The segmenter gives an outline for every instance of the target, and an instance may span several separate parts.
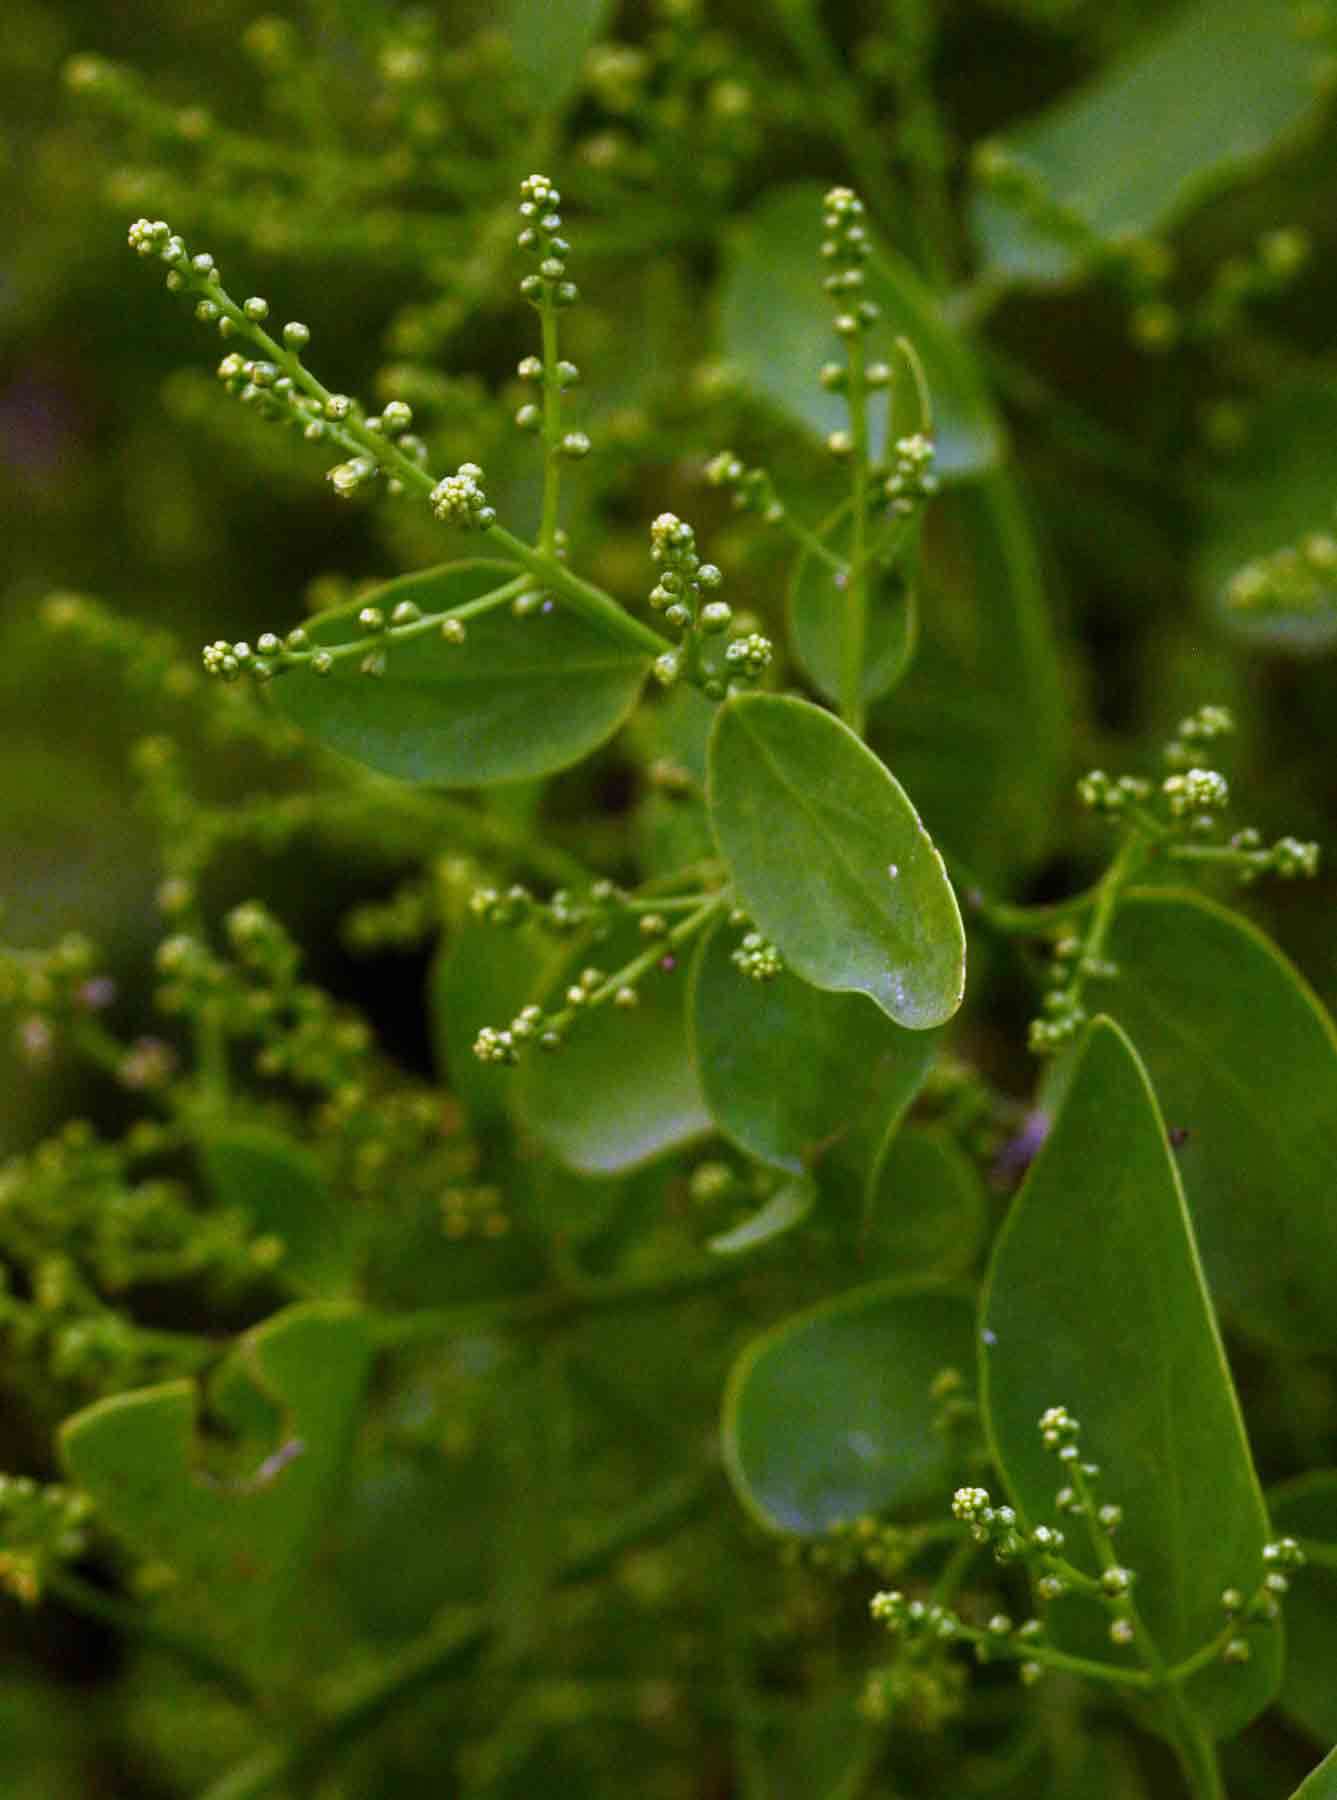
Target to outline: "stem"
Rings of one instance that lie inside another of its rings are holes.
[[[208,1645],[159,1623],[150,1613],[96,1587],[65,1567],[50,1567],[43,1572],[43,1586],[71,1610],[108,1626],[118,1633],[168,1653],[244,1707],[263,1711],[267,1700],[244,1673],[219,1659]]]
[[[783,32],[809,79],[812,99],[825,115],[827,126],[844,150],[855,173],[858,186],[886,225],[915,227],[904,199],[888,175],[890,158],[863,111],[859,88],[851,79],[844,61],[827,38],[812,0],[780,0],[776,8]]]
[[[629,613],[608,594],[577,576],[553,556],[531,546],[498,524],[487,527],[485,535],[504,550],[510,559],[531,572],[544,586],[552,589],[569,601],[575,611],[592,623],[636,650],[657,656],[673,649],[670,641]]]
[[[1172,1689],[1171,1703],[1176,1723],[1175,1746],[1186,1785],[1194,1800],[1226,1800],[1215,1744],[1176,1689]]]
[[[868,576],[867,553],[868,429],[864,344],[858,331],[849,340],[847,397],[852,443],[852,514],[850,566],[847,577],[841,669],[841,718],[860,737],[865,723],[864,668],[866,649]]]
[[[421,1310],[382,1319],[374,1325],[374,1341],[379,1349],[393,1350],[457,1335],[470,1335],[511,1328],[556,1328],[592,1317],[620,1311],[667,1304],[705,1294],[739,1281],[754,1265],[751,1258],[719,1258],[657,1276],[618,1278],[452,1307]]]
[[[561,434],[561,385],[558,370],[559,354],[557,309],[546,286],[540,309],[542,345],[542,362],[544,478],[539,548],[546,556],[553,556],[556,548],[561,470],[560,444]]]
[[[295,1743],[263,1751],[210,1787],[203,1800],[257,1800],[289,1780],[314,1775],[345,1747],[411,1699],[468,1665],[483,1650],[496,1628],[487,1610],[478,1607],[454,1618],[447,1627],[429,1633],[331,1707],[322,1724]],[[629,1509],[587,1550],[566,1560],[557,1573],[556,1586],[564,1587],[586,1581],[603,1572],[628,1549],[675,1532],[699,1511],[713,1482],[711,1473],[676,1478]]]
[[[282,650],[271,660],[282,670],[309,664],[316,655],[323,654],[335,662],[364,655],[388,645],[407,641],[437,632],[446,619],[456,619],[462,622],[498,609],[532,590],[534,583],[528,574],[515,578],[471,600],[438,612],[426,614],[406,624],[390,626],[383,630],[341,643],[309,650]]]

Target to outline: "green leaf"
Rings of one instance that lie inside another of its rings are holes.
[[[1274,1533],[1299,1539],[1309,1561],[1294,1577],[1284,1603],[1287,1661],[1279,1701],[1283,1710],[1321,1743],[1337,1741],[1337,1684],[1333,1678],[1333,1653],[1337,1638],[1337,1470],[1314,1471],[1269,1491],[1268,1500]]]
[[[247,1214],[256,1233],[277,1236],[286,1247],[281,1270],[298,1281],[315,1287],[338,1282],[347,1274],[349,1248],[346,1217],[341,1213],[313,1155],[280,1133],[262,1125],[227,1124],[210,1131],[199,1146],[202,1169],[218,1203],[226,1207],[235,1207]]]
[[[586,1173],[610,1175],[629,1170],[705,1135],[712,1128],[690,1052],[686,1014],[685,974],[680,963],[670,972],[655,971],[639,984],[640,1004],[626,1011],[611,1004],[576,1022],[560,1050],[551,1054],[532,1048],[513,1075],[517,1115],[533,1136],[570,1167]],[[645,949],[645,941],[633,927],[622,927],[594,949],[586,944],[570,958],[549,991],[532,997],[551,1004],[593,958],[602,970],[615,971]]]
[[[707,1248],[716,1255],[748,1254],[793,1229],[810,1214],[817,1198],[816,1185],[810,1177],[802,1175],[782,1184],[758,1211],[738,1225],[707,1240]]]
[[[1293,1796],[1291,1800],[1337,1800],[1337,1749],[1334,1749],[1303,1783]]]
[[[767,1528],[803,1535],[820,1535],[839,1522],[928,1502],[943,1495],[951,1480],[950,1452],[932,1424],[938,1405],[930,1393],[934,1379],[945,1366],[965,1371],[974,1359],[971,1304],[958,1293],[887,1281],[864,1286],[783,1322],[748,1346],[729,1376],[722,1423],[726,1468],[742,1505]]]
[[[708,795],[713,827],[746,909],[799,977],[827,991],[866,993],[898,1024],[917,1031],[942,1024],[958,1009],[964,991],[965,945],[960,915],[940,857],[898,782],[848,728],[830,714],[804,701],[782,696],[738,695],[721,707],[711,741]]]
[[[837,355],[838,341],[831,327],[835,309],[821,287],[822,186],[805,183],[774,191],[742,222],[726,259],[721,300],[721,348],[742,381],[790,422],[823,438],[848,424],[844,402],[818,385],[819,368]],[[888,352],[896,336],[906,336],[922,360],[932,398],[938,472],[947,477],[972,475],[996,462],[1001,454],[1001,433],[970,354],[944,319],[933,296],[908,263],[882,246],[867,267],[867,295],[882,308],[882,322],[871,341],[876,353]],[[880,455],[886,432],[883,408],[873,406],[872,453]],[[895,421],[896,434],[913,428],[911,421]]]
[[[1309,378],[1276,384],[1250,414],[1246,439],[1230,458],[1210,489],[1197,565],[1198,584],[1204,602],[1235,636],[1259,648],[1308,656],[1337,644],[1337,578],[1330,579],[1325,595],[1305,609],[1253,610],[1230,605],[1228,586],[1244,565],[1298,544],[1313,534],[1332,536],[1337,530],[1337,381]]]
[[[890,701],[870,716],[869,740],[904,782],[934,839],[988,886],[1004,886],[1016,871],[1035,863],[1051,840],[1066,761],[1067,707],[1038,548],[1023,497],[1011,472],[1000,470],[967,487],[957,487],[934,501],[926,525],[919,578],[922,629],[913,664]]]
[[[854,1800],[866,1791],[874,1767],[885,1748],[885,1737],[861,1705],[858,1687],[837,1683],[819,1688],[812,1696],[794,1700],[766,1695],[766,1703],[737,1706],[736,1730],[747,1734],[746,1767],[756,1773],[751,1786],[745,1781],[739,1791],[744,1797],[755,1792],[756,1800]]]
[[[987,1199],[974,1164],[947,1133],[937,1128],[905,1127],[895,1118],[876,1157],[868,1183],[864,1232],[861,1238],[861,1253],[869,1267],[889,1273],[955,1275],[970,1269],[980,1251],[987,1227]]]
[[[1024,1523],[1055,1523],[1054,1495],[1064,1482],[1062,1465],[1042,1445],[1037,1423],[1047,1407],[1064,1405],[1082,1425],[1082,1452],[1100,1465],[1099,1496],[1124,1508],[1117,1541],[1120,1560],[1138,1575],[1134,1599],[1165,1662],[1174,1665],[1214,1637],[1222,1626],[1220,1595],[1229,1586],[1252,1592],[1262,1579],[1267,1520],[1163,1121],[1143,1068],[1124,1033],[1108,1019],[1097,1019],[1084,1037],[1063,1105],[997,1240],[982,1309],[981,1394],[994,1453]],[[1217,1735],[1231,1734],[1266,1705],[1280,1680],[1280,1645],[1276,1634],[1254,1634],[1248,1664],[1212,1664],[1186,1684],[1186,1697]],[[1074,1600],[1055,1619],[1056,1634],[1091,1655],[1111,1657],[1102,1610]],[[1076,1522],[1067,1523],[1068,1555],[1094,1572],[1095,1565]]]
[[[514,1087],[514,1071],[504,1066],[482,1063],[471,1049],[481,1027],[508,1024],[532,997],[545,962],[550,962],[531,932],[470,919],[434,959],[429,978],[429,1010],[437,1070],[463,1105],[475,1131],[485,1131],[508,1118]]]
[[[813,686],[828,700],[839,701],[841,686],[841,621],[845,586],[835,570],[804,548],[796,560],[789,591],[789,623],[793,650]],[[915,581],[903,557],[894,566],[877,568],[870,572],[863,690],[866,700],[880,699],[897,685],[912,660],[918,635],[918,608]]]
[[[1121,976],[1102,987],[1102,999],[1139,1048],[1170,1126],[1188,1132],[1176,1155],[1213,1293],[1224,1310],[1275,1343],[1306,1351],[1337,1347],[1337,1261],[1332,1252],[1331,1189],[1337,1158],[1337,1031],[1301,975],[1267,939],[1240,916],[1194,894],[1158,890],[1130,893],[1119,908],[1107,949]]]
[[[554,109],[567,99],[579,81],[585,54],[603,30],[611,8],[611,0],[529,0],[508,0],[509,41],[514,60],[531,82],[536,101],[546,110]]]
[[[1040,180],[1047,193],[1106,243],[1154,235],[1295,137],[1319,105],[1320,91],[1314,79],[1320,50],[1295,30],[1291,8],[1271,0],[1202,0],[1185,8],[1122,61],[1003,141]],[[1062,281],[1074,272],[1074,257],[1059,241],[990,193],[976,196],[971,213],[976,236],[994,271],[1015,280],[1039,283]]]
[[[922,1084],[938,1048],[933,1034],[903,1031],[863,995],[824,992],[786,970],[770,981],[756,982],[743,975],[730,960],[739,935],[722,924],[701,945],[694,962],[689,1006],[694,1053],[705,1099],[717,1127],[744,1150],[773,1166],[800,1174],[817,1164],[833,1139],[875,1094],[901,1112]]]
[[[463,645],[447,644],[434,632],[386,647],[386,669],[379,679],[361,674],[356,656],[340,662],[326,678],[303,668],[276,678],[270,690],[284,715],[329,748],[399,780],[448,786],[480,786],[546,774],[578,761],[613,734],[633,707],[650,661],[559,606],[518,620],[507,605],[469,620]],[[370,603],[388,613],[406,599],[431,612],[466,603],[496,588],[515,572],[495,564],[463,563],[403,578],[346,607],[320,616],[306,627],[314,644],[330,646],[361,636],[356,611]]]
[[[211,1633],[225,1638],[246,1661],[265,1662],[279,1643],[301,1632],[301,1612],[294,1605],[319,1531],[327,1518],[358,1419],[371,1361],[371,1341],[363,1314],[353,1306],[329,1302],[290,1307],[245,1335],[224,1384],[246,1377],[260,1417],[277,1408],[282,1418],[281,1438],[245,1477],[215,1477],[204,1468],[197,1436],[197,1392],[191,1381],[175,1381],[102,1399],[64,1422],[60,1449],[70,1477],[93,1498],[104,1521],[138,1555],[168,1566],[177,1578],[163,1598],[166,1608],[198,1618],[206,1607]],[[241,1410],[233,1393],[227,1409],[234,1419]]]

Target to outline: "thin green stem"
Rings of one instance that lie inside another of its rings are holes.
[[[1056,927],[1081,917],[1095,905],[1100,895],[1103,883],[1098,883],[1060,902],[1031,906],[1016,905],[987,898],[970,875],[955,859],[948,857],[947,861],[954,883],[961,893],[967,912],[1003,936],[1043,937]]]
[[[593,624],[637,650],[657,656],[673,649],[671,642],[625,610],[612,596],[577,576],[553,556],[527,544],[500,525],[494,524],[486,529],[485,535],[506,552],[511,560],[528,570],[543,584],[570,602],[573,609]]]
[[[549,557],[555,554],[558,524],[561,470],[561,413],[562,391],[559,370],[559,343],[557,310],[550,288],[546,286],[540,309],[543,372],[542,377],[543,412],[542,429],[544,464],[542,511],[538,548]]]
[[[827,37],[812,0],[778,0],[776,11],[785,36],[809,80],[812,99],[824,114],[829,129],[848,157],[860,190],[887,225],[913,225],[904,198],[889,174],[890,158],[864,111],[862,97],[843,60]]]
[[[779,523],[799,545],[834,571],[842,575],[846,573],[849,565],[846,559],[830,549],[815,532],[794,517],[787,508],[782,513]]]
[[[333,1703],[317,1728],[291,1744],[264,1750],[210,1787],[203,1800],[256,1800],[288,1782],[314,1776],[351,1743],[421,1693],[471,1666],[494,1633],[494,1622],[486,1608],[476,1608],[457,1615],[443,1627],[428,1634]],[[585,1550],[565,1560],[556,1574],[557,1587],[573,1586],[601,1574],[631,1548],[667,1537],[689,1522],[702,1509],[713,1483],[713,1471],[674,1479],[628,1510]]]
[[[534,588],[533,578],[527,574],[512,579],[466,602],[338,644],[294,651],[285,647],[271,659],[277,670],[286,670],[308,664],[318,655],[333,662],[359,657],[376,650],[439,632],[444,621],[455,620],[463,623],[508,605]]]
[[[267,1704],[266,1697],[242,1671],[221,1660],[207,1643],[165,1626],[144,1610],[96,1587],[65,1567],[51,1567],[43,1572],[43,1586],[72,1611],[106,1625],[119,1634],[169,1654],[243,1707],[262,1712]]]
[[[634,989],[636,983],[658,966],[667,954],[689,941],[728,902],[728,892],[711,894],[686,918],[652,941],[648,948],[587,992],[580,1005],[570,1005],[546,1018],[545,1028],[562,1033],[585,1013],[616,998],[623,990]]]
[[[578,1323],[590,1317],[674,1303],[728,1287],[744,1278],[755,1265],[755,1259],[722,1257],[651,1277],[622,1277],[438,1309],[427,1309],[381,1319],[373,1325],[373,1336],[378,1349],[393,1350],[452,1337],[512,1329],[553,1329]]]
[[[841,670],[841,718],[857,734],[862,736],[865,722],[864,668],[866,653],[868,576],[867,561],[867,503],[869,474],[867,393],[865,352],[861,334],[856,331],[849,340],[847,397],[851,442],[851,551],[845,597]]]
[[[1171,1707],[1175,1722],[1175,1747],[1188,1790],[1194,1800],[1227,1800],[1214,1741],[1176,1689],[1171,1689]]]

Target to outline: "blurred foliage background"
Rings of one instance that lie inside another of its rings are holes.
[[[783,293],[745,315],[728,312],[747,220],[789,183],[863,182],[880,226],[922,272],[949,277],[948,315],[973,325],[1032,523],[1062,705],[1045,744],[1025,742],[1026,695],[959,681],[946,647],[926,646],[926,676],[914,713],[934,724],[927,822],[948,846],[1013,899],[1046,900],[1100,868],[1103,838],[1071,800],[1072,779],[1092,765],[1147,773],[1176,720],[1205,700],[1229,703],[1241,723],[1230,768],[1249,818],[1337,844],[1337,587],[1301,616],[1237,616],[1220,600],[1248,559],[1337,527],[1337,126],[1322,80],[1250,154],[1111,251],[1092,239],[1062,279],[1002,247],[971,168],[976,150],[1098,80],[1165,20],[1161,0],[832,0],[813,15],[826,32],[825,66],[793,23],[803,9],[707,0],[702,7],[622,0],[544,103],[549,71],[525,66],[534,8],[445,0],[428,8],[314,0],[262,16],[237,0],[108,9],[92,0],[9,0],[0,34],[0,894],[7,940],[42,945],[76,927],[98,940],[118,981],[118,1026],[148,1027],[147,965],[159,933],[155,837],[126,770],[145,728],[181,728],[189,703],[124,682],[85,643],[65,644],[43,624],[43,603],[55,591],[95,595],[127,618],[170,633],[189,662],[218,633],[252,639],[361,583],[441,558],[437,527],[393,506],[337,505],[318,452],[227,405],[211,376],[217,350],[125,251],[125,226],[150,215],[217,255],[233,291],[269,296],[279,316],[311,325],[310,361],[332,387],[415,404],[439,467],[476,457],[505,516],[531,516],[537,495],[534,461],[508,417],[519,400],[514,365],[532,347],[509,253],[517,179],[534,167],[562,182],[583,299],[573,349],[596,454],[571,482],[579,562],[617,592],[646,586],[645,526],[671,507],[693,521],[743,605],[778,629],[785,573],[773,547],[701,480],[703,459],[726,443],[810,490],[819,516],[825,477],[776,404],[731,377],[741,329],[751,363],[783,360]],[[192,1691],[191,1743],[174,1720],[176,1682],[118,1684],[120,1641],[56,1608],[0,1614],[0,1790],[25,1799],[191,1793],[243,1747],[232,1717]],[[339,922],[353,906],[385,897],[421,858],[410,837],[338,836],[225,856],[209,872],[209,912],[261,891],[339,995],[365,1009],[392,1055],[416,1072],[431,1067],[422,1003],[427,950],[367,961],[352,955]],[[423,1617],[417,1564],[396,1575],[375,1552],[387,1531],[456,1536],[468,1507],[413,1483],[411,1449],[389,1454],[383,1483],[352,1524],[351,1589],[368,1639],[391,1643]],[[619,869],[657,827],[641,757],[624,743],[553,785],[542,802],[554,839]],[[642,1707],[660,1752],[643,1766],[643,1718],[601,1754],[601,1782],[623,1790],[726,1796],[741,1787],[706,1707],[690,1729],[647,1679]],[[667,1594],[689,1667],[713,1584],[741,1581],[722,1539],[692,1542],[669,1557],[648,1550],[620,1599],[627,1643]],[[21,1150],[72,1110],[114,1127],[125,1097],[0,1047],[0,1151]],[[1030,1000],[1022,970],[984,950],[964,1044],[1006,1092],[1024,1098],[1033,1079],[1022,1045]],[[1245,906],[1286,948],[1329,1004],[1337,999],[1333,876],[1245,894]],[[468,1792],[602,1793],[576,1759],[551,1766],[511,1746],[492,1774],[481,1749]],[[444,1792],[411,1723],[373,1769],[349,1776],[348,1793]],[[216,801],[247,793],[257,771],[250,751],[185,733],[193,782]],[[1282,1793],[1307,1747],[1283,1732],[1238,1751],[1241,1795]],[[652,1320],[602,1326],[651,1405],[667,1354]],[[22,1406],[0,1424],[0,1465],[49,1474],[49,1453]],[[1215,322],[1223,269],[1268,262],[1279,279]],[[703,1327],[698,1369],[704,1420],[734,1339]],[[967,574],[954,571],[945,502],[942,584],[970,583],[986,612],[995,571],[986,545]],[[1211,30],[1202,32],[1203,94],[1177,91],[1172,112],[1210,105]],[[1321,6],[1299,21],[1328,82]],[[1228,35],[1259,10],[1221,0],[1214,26]],[[926,118],[916,98],[925,69],[942,108]],[[924,266],[924,208],[944,207]],[[978,800],[977,771],[1004,785]]]

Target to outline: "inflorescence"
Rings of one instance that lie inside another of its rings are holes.
[[[1304,1565],[1304,1554],[1294,1538],[1282,1537],[1263,1547],[1264,1575],[1250,1595],[1231,1587],[1221,1594],[1223,1625],[1210,1640],[1175,1667],[1165,1671],[1147,1643],[1134,1598],[1138,1575],[1115,1554],[1114,1539],[1123,1521],[1122,1508],[1097,1497],[1100,1468],[1082,1456],[1079,1422],[1062,1406],[1049,1407],[1038,1422],[1042,1442],[1063,1468],[1063,1484],[1055,1493],[1055,1514],[1082,1525],[1100,1569],[1092,1575],[1068,1559],[1066,1532],[1055,1523],[1023,1528],[1013,1507],[996,1504],[984,1486],[963,1486],[953,1495],[952,1515],[976,1545],[991,1550],[996,1563],[1026,1568],[1043,1611],[1019,1624],[1000,1611],[978,1627],[948,1606],[911,1599],[901,1590],[879,1592],[870,1608],[912,1658],[940,1654],[942,1645],[969,1644],[979,1661],[1007,1660],[1017,1664],[1022,1682],[1031,1685],[1049,1668],[1064,1669],[1138,1688],[1180,1682],[1215,1660],[1238,1665],[1251,1657],[1248,1631],[1276,1624],[1291,1572]],[[1050,1644],[1045,1610],[1069,1595],[1082,1595],[1108,1614],[1107,1636],[1113,1648],[1139,1650],[1141,1665],[1085,1663]]]
[[[1285,836],[1266,847],[1257,829],[1244,827],[1221,842],[1222,816],[1231,799],[1229,779],[1207,761],[1214,746],[1234,733],[1234,720],[1226,707],[1206,704],[1181,722],[1163,752],[1170,771],[1158,784],[1138,776],[1113,777],[1098,768],[1077,783],[1082,805],[1124,829],[1123,848],[1096,891],[1085,930],[1065,932],[1055,940],[1041,1015],[1030,1024],[1030,1049],[1044,1055],[1069,1043],[1088,1021],[1084,990],[1090,981],[1116,979],[1120,970],[1105,954],[1105,942],[1120,893],[1142,862],[1151,857],[1221,868],[1245,885],[1268,873],[1286,879],[1315,876],[1319,865],[1319,845]]]

